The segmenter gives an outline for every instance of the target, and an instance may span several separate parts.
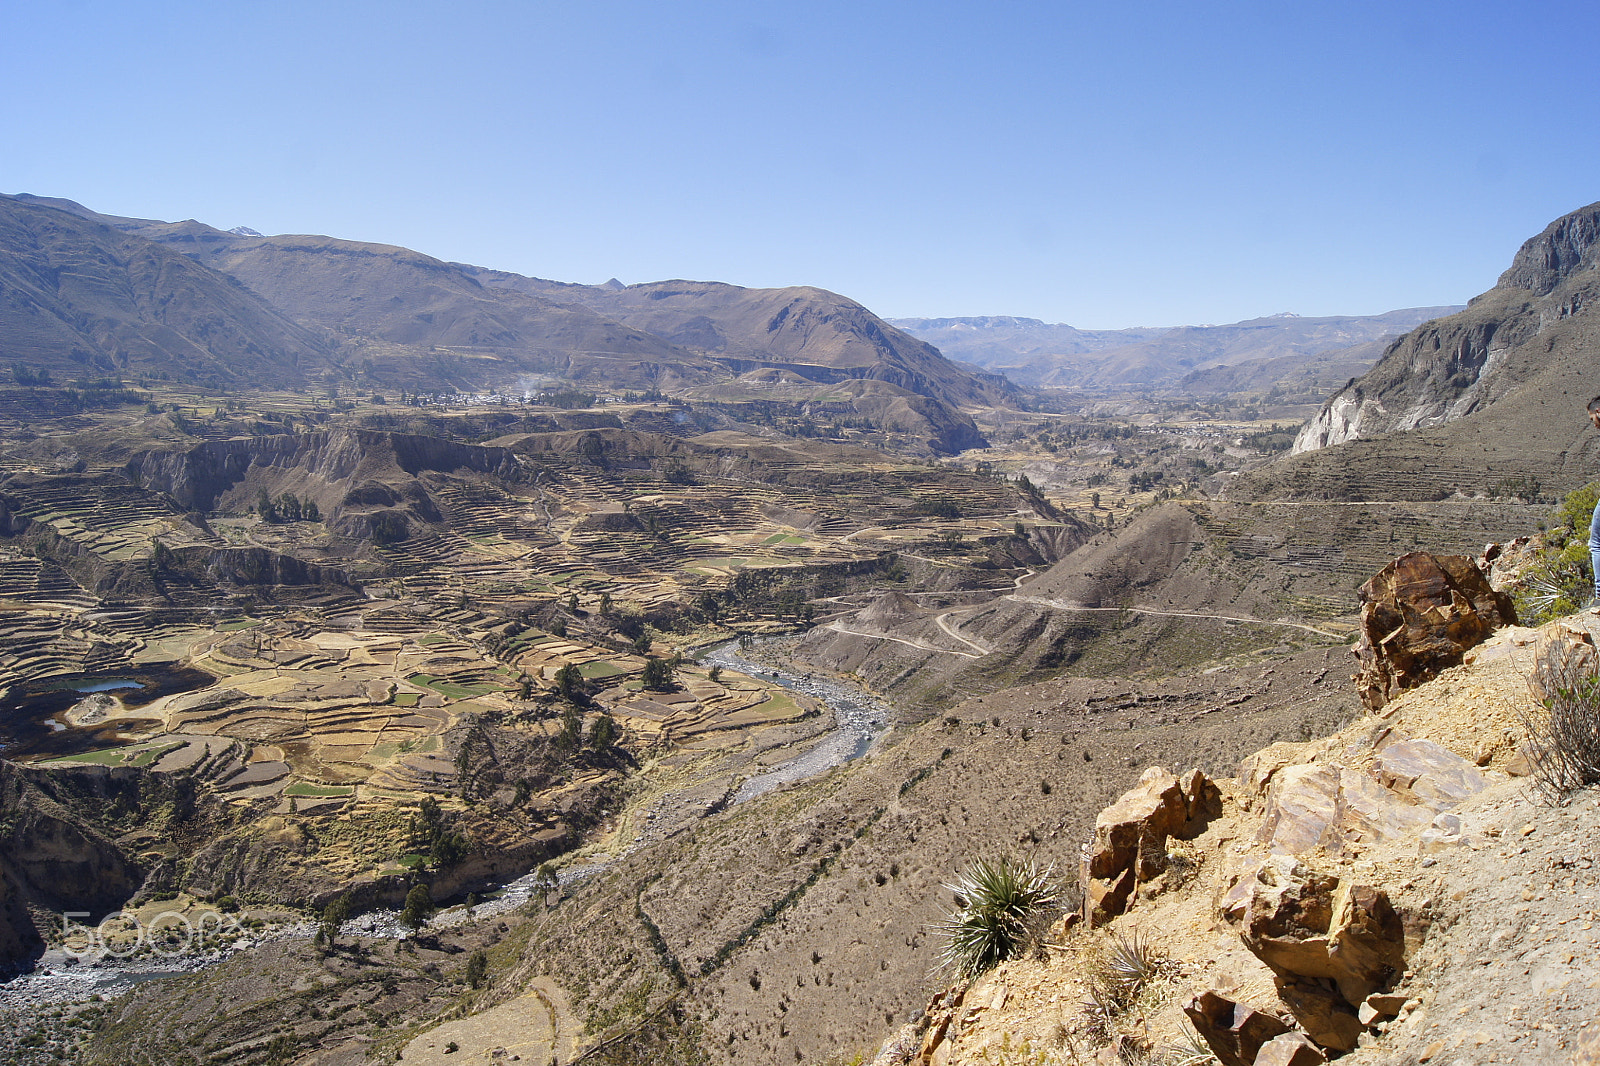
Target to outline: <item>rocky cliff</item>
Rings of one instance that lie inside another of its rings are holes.
[[[183,508],[202,511],[221,509],[242,511],[255,505],[262,491],[274,498],[290,490],[303,500],[314,500],[333,526],[381,508],[406,507],[423,521],[438,521],[440,516],[417,477],[425,473],[481,474],[512,482],[522,479],[522,468],[508,449],[458,443],[440,437],[340,427],[336,430],[205,442],[197,445],[146,451],[134,457],[124,468],[128,478],[150,490],[167,494]]]
[[[1361,1064],[1600,1061],[1600,977],[1595,964],[1597,861],[1592,844],[1600,807],[1591,788],[1558,805],[1541,805],[1529,785],[1525,727],[1534,708],[1529,684],[1547,647],[1574,645],[1594,654],[1589,621],[1557,623],[1539,632],[1507,626],[1445,671],[1324,740],[1274,744],[1242,760],[1234,778],[1148,769],[1139,784],[1102,812],[1082,853],[1083,911],[1056,926],[1038,956],[1008,961],[972,984],[952,986],[884,1047],[874,1066],[916,1063],[1199,1061],[1206,1053],[1231,1066],[1278,1066],[1338,1061]]]
[[[1587,331],[1574,330],[1573,317],[1586,317],[1600,284],[1595,252],[1600,243],[1600,204],[1592,204],[1557,220],[1522,246],[1494,289],[1474,299],[1465,311],[1418,327],[1392,344],[1374,369],[1336,393],[1297,437],[1294,452],[1309,451],[1376,434],[1440,425],[1484,410],[1526,385],[1530,377],[1560,359],[1557,350],[1573,347],[1587,339]]]
[[[42,774],[0,759],[0,970],[23,962],[41,945],[41,933],[65,911],[89,912],[97,917],[120,905],[139,887],[144,874],[83,807],[108,806],[131,786],[137,797],[137,774],[94,767],[81,774],[62,775]]]

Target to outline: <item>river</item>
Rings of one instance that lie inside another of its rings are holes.
[[[865,754],[893,719],[892,708],[880,698],[845,680],[812,676],[742,656],[737,640],[705,650],[699,657],[701,663],[725,668],[824,702],[834,716],[834,728],[798,756],[742,782],[729,804],[740,804],[786,784],[808,778]],[[18,1008],[110,997],[144,980],[195,970],[220,960],[236,948],[167,960],[82,962],[75,965],[57,950],[49,953],[32,972],[0,985],[0,1007]],[[520,908],[542,889],[536,870],[483,894],[472,912],[459,905],[440,912],[430,924],[443,926]],[[404,935],[396,910],[378,909],[352,917],[342,929],[345,936],[394,937]],[[562,890],[604,872],[611,859],[563,867],[556,873]],[[239,947],[263,940],[312,935],[314,923],[304,921],[274,927],[244,938]]]

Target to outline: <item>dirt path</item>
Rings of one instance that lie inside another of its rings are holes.
[[[1126,612],[1154,616],[1220,620],[1292,628],[1337,640],[1345,640],[1346,634],[1333,632],[1298,623],[1210,613],[1169,611],[1134,606],[1122,607],[1092,607],[1041,597],[1023,595],[1014,593],[1002,597],[1017,602],[1049,607],[1058,610],[1077,612]]]
[[[890,641],[928,652],[958,655],[969,658],[982,658],[988,651],[976,652],[936,647],[927,643],[906,638],[889,636],[884,634],[864,632],[848,629],[837,623],[830,623],[823,627],[842,634],[865,638]],[[949,634],[971,647],[979,647],[956,634]],[[941,625],[941,629],[948,633],[948,629]]]
[[[935,621],[942,632],[980,653],[979,657],[992,653],[992,649],[984,646],[960,634],[948,624],[947,620],[952,614],[966,613],[974,609],[973,607],[965,607],[944,612],[935,617]]]

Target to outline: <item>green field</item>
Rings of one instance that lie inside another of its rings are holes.
[[[305,782],[295,782],[286,788],[284,794],[291,797],[348,797],[354,794],[354,788],[350,786],[324,786],[316,785]]]

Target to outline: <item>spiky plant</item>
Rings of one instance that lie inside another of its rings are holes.
[[[956,896],[957,908],[947,913],[935,930],[946,941],[939,955],[941,966],[954,969],[962,978],[973,978],[1022,951],[1037,938],[1059,897],[1050,869],[1041,869],[1031,860],[977,860],[956,880],[942,886]]]
[[[1093,1030],[1107,1040],[1115,1035],[1116,1019],[1135,1005],[1147,989],[1172,973],[1172,963],[1136,930],[1129,934],[1114,932],[1101,951],[1090,959],[1085,970],[1087,1001],[1083,1005]]]

